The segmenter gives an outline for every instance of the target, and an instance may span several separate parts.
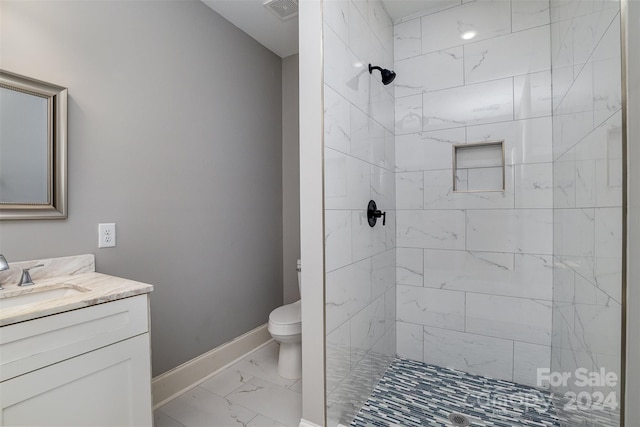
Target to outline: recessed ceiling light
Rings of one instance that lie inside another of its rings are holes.
[[[477,31],[476,31],[470,30],[472,31],[467,31],[461,34],[460,37],[465,40],[469,40],[473,38],[477,35]]]

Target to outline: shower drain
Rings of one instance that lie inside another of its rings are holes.
[[[458,427],[466,427],[470,425],[470,421],[465,415],[457,413],[452,413],[450,414],[449,414],[448,418],[451,422],[453,426]]]

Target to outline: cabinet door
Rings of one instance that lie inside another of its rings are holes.
[[[6,426],[152,426],[150,362],[149,355],[149,334],[146,333],[9,380],[0,384],[1,424]]]

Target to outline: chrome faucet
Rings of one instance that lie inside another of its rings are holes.
[[[9,265],[5,257],[1,254],[0,255],[0,271],[4,271],[9,269]],[[1,291],[3,289],[1,285],[0,288]]]
[[[26,268],[22,270],[22,276],[20,282],[17,286],[23,286],[34,285],[34,283],[31,277],[29,272],[31,269],[44,266],[44,264],[40,264],[27,268]]]

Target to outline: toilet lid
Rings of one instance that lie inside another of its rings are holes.
[[[269,322],[274,325],[289,325],[299,323],[301,323],[301,304],[300,300],[295,302],[278,308],[272,311],[269,317]]]

